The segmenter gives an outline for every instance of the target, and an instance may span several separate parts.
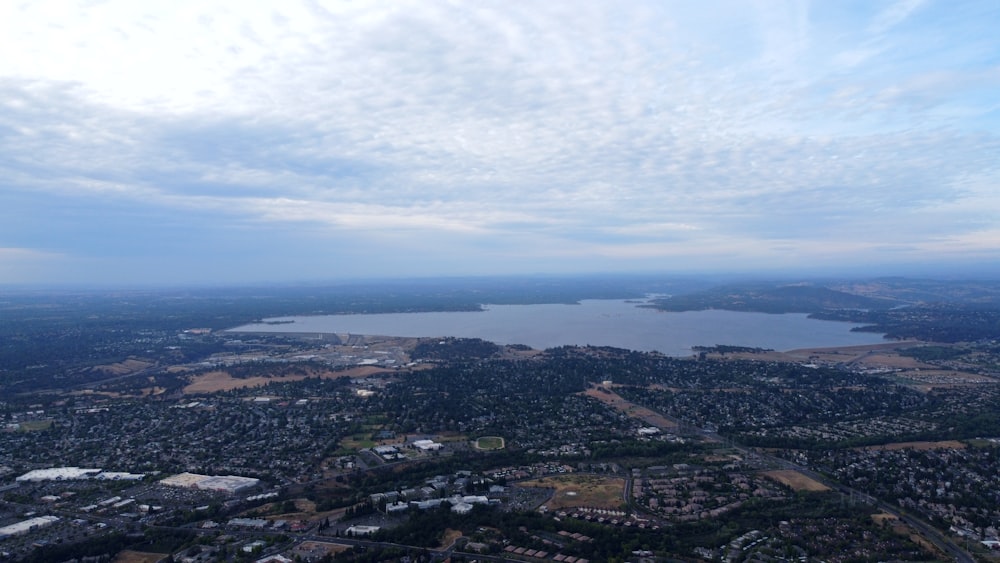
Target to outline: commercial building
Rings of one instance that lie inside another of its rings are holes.
[[[258,486],[260,482],[259,479],[239,476],[210,476],[184,472],[161,480],[160,484],[173,487],[222,492],[229,494],[234,494]]]
[[[76,467],[61,467],[57,468],[41,469],[30,471],[14,479],[18,482],[36,482],[58,480],[73,480],[88,479],[95,476],[101,472],[101,469],[87,469]]]
[[[43,527],[48,526],[60,520],[60,518],[55,516],[41,516],[6,526],[0,528],[0,539],[24,533]]]

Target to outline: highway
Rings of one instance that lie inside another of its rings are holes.
[[[974,563],[975,559],[938,529],[921,519],[892,504],[878,499],[866,493],[843,484],[813,470],[786,459],[775,456],[766,452],[740,445],[716,433],[687,422],[683,422],[687,428],[705,439],[729,444],[744,456],[756,458],[781,469],[794,470],[844,495],[865,499],[884,512],[893,516],[909,526],[921,536],[932,544],[943,554],[953,557],[957,563]]]

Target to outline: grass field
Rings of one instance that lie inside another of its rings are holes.
[[[364,433],[342,439],[339,445],[341,449],[343,449],[354,452],[361,449],[365,449],[375,447],[376,443],[370,439],[370,433]]]
[[[485,450],[497,450],[504,449],[505,445],[504,438],[495,436],[485,436],[477,439],[476,446],[478,449]]]
[[[29,421],[23,422],[18,425],[18,430],[25,432],[30,432],[44,430],[51,428],[53,424],[53,420],[36,420],[34,421]]]
[[[560,475],[521,482],[518,486],[556,489],[553,496],[547,505],[550,510],[572,507],[586,507],[610,509],[619,509],[623,504],[624,480],[620,478],[601,477],[592,475]]]

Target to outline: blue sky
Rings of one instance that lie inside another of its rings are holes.
[[[942,265],[953,273],[1000,264],[1000,3],[953,1],[475,2],[286,0],[281,2],[44,0],[0,3],[0,283],[216,283],[402,276],[654,271],[693,272],[810,271],[884,274]]]

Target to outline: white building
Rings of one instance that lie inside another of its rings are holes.
[[[473,508],[474,505],[462,502],[454,505],[450,508],[452,512],[458,514],[468,514]]]
[[[73,480],[88,479],[100,473],[102,469],[87,469],[76,467],[62,467],[56,468],[33,470],[14,479],[18,482],[36,482],[56,480]]]
[[[259,485],[259,479],[232,475],[224,476],[210,476],[191,473],[181,473],[161,480],[160,484],[167,486],[224,492],[234,494]]]
[[[0,539],[15,535],[26,533],[35,529],[51,525],[60,520],[60,518],[55,516],[41,516],[6,526],[0,528]]]
[[[374,534],[380,530],[380,526],[371,526],[356,525],[349,527],[346,531],[347,536],[369,536]]]
[[[444,447],[442,444],[434,442],[433,440],[425,439],[423,440],[417,440],[412,443],[413,447],[420,450],[425,451],[439,450]]]

